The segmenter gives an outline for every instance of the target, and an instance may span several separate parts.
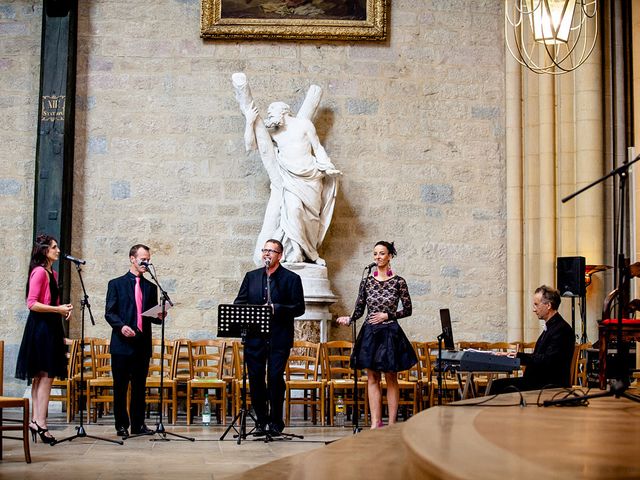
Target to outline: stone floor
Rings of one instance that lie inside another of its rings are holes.
[[[284,431],[304,436],[304,438],[269,442],[248,439],[238,445],[231,431],[224,440],[219,440],[226,427],[179,424],[175,426],[165,424],[165,431],[196,438],[194,442],[167,435],[168,441],[163,441],[160,435],[128,439],[123,446],[87,437],[61,443],[52,447],[41,443],[31,443],[32,464],[25,464],[21,441],[5,440],[3,459],[0,463],[0,478],[46,480],[67,479],[121,479],[134,478],[138,480],[168,478],[181,478],[185,480],[222,479],[238,475],[258,466],[289,456],[322,448],[329,442],[351,436],[351,428],[327,427],[316,426],[301,420]],[[117,440],[112,418],[106,417],[95,424],[84,424],[87,435]],[[68,425],[59,414],[50,420],[50,430],[57,440],[76,434],[75,424]],[[149,420],[148,425],[154,429],[154,420]]]

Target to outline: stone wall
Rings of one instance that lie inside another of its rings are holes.
[[[200,338],[215,333],[217,303],[233,301],[244,272],[253,267],[251,256],[269,193],[268,179],[257,154],[243,151],[244,120],[234,99],[230,76],[238,70],[247,74],[257,106],[264,113],[270,101],[283,100],[297,110],[311,82],[322,86],[324,94],[315,122],[321,140],[336,166],[343,171],[333,222],[321,252],[327,263],[334,292],[341,298],[331,309],[335,315],[351,312],[362,268],[370,262],[373,244],[380,239],[395,240],[399,254],[392,268],[408,280],[414,303],[414,316],[401,321],[410,339],[433,340],[439,331],[438,308],[450,307],[457,339],[501,340],[506,338],[505,273],[504,60],[501,3],[493,0],[395,0],[391,2],[389,40],[384,43],[260,41],[204,41],[199,38],[200,4],[198,0],[136,1],[99,0],[80,2],[72,255],[88,259],[83,275],[98,325],[87,325],[87,336],[107,336],[110,331],[103,317],[107,280],[128,270],[128,248],[137,241],[150,245],[160,281],[178,304],[167,322],[167,337]],[[24,288],[31,238],[38,87],[41,2],[15,1],[0,6],[0,59],[3,123],[9,127],[0,130],[0,243],[5,253],[5,273],[0,281],[0,335],[8,341],[7,380],[12,370],[25,319]],[[71,298],[77,308],[81,293],[74,277]],[[70,325],[72,335],[79,335],[79,307]],[[349,328],[333,328],[331,338],[349,337]]]

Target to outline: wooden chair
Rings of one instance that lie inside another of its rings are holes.
[[[209,394],[209,400],[212,410],[216,411],[218,422],[226,426],[226,384],[222,377],[222,368],[225,346],[225,340],[200,340],[191,342],[191,351],[193,378],[187,382],[187,424],[190,425],[192,421],[192,404],[197,405],[199,414],[200,408],[204,403],[205,394],[213,392],[213,396]]]
[[[591,347],[591,343],[585,343],[581,344],[576,344],[575,347],[571,365],[571,385],[575,387],[587,387],[587,349]]]
[[[25,459],[25,463],[31,463],[30,447],[29,442],[29,431],[28,427],[30,419],[29,399],[16,397],[7,397],[3,396],[4,360],[4,341],[0,339],[0,460],[2,460],[3,452],[3,439],[22,440]],[[12,419],[4,419],[4,410],[9,408],[16,409],[22,409],[22,420]],[[4,432],[13,432],[18,431],[22,432],[22,437],[7,436]],[[4,423],[9,421],[9,425]]]
[[[506,377],[517,376],[520,370],[505,373],[499,372],[474,374],[474,386],[475,390],[478,394],[482,394],[488,390],[491,386],[492,381],[498,378]],[[486,344],[486,350],[492,352],[508,353],[509,352],[520,352],[521,344],[517,342],[490,342]]]
[[[414,341],[412,343],[418,359],[418,362],[416,366],[417,376],[418,409],[422,410],[430,407],[432,383],[431,378],[432,367],[427,342],[420,342]]]
[[[235,357],[237,348],[236,345],[241,343],[236,340],[225,340],[225,348],[222,363],[222,380],[224,380],[226,385],[226,398],[227,400],[226,405],[227,411],[233,413],[236,411],[235,402],[234,388],[236,376],[236,361]]]
[[[368,415],[368,402],[367,381],[360,378],[360,374],[357,381],[358,397],[358,412],[353,412],[354,408],[353,389],[354,384],[353,371],[349,366],[351,352],[353,347],[352,343],[348,341],[330,341],[322,344],[322,357],[323,363],[322,378],[328,386],[328,402],[329,406],[328,411],[329,425],[333,425],[335,413],[335,407],[338,396],[342,396],[344,403],[347,408],[351,407],[352,414],[360,415],[361,410],[364,415],[364,422],[367,426],[369,422]]]
[[[477,341],[462,341],[458,342],[458,349],[461,350],[470,349],[483,350],[487,350],[488,348],[489,342]]]
[[[291,419],[291,406],[296,405],[302,405],[304,409],[304,418],[307,419],[307,407],[311,407],[313,424],[317,424],[317,413],[320,412],[321,425],[325,425],[325,381],[319,377],[321,354],[320,344],[306,341],[295,341],[285,371],[285,382],[286,386],[285,399],[285,425],[289,426]],[[302,397],[292,396],[292,391],[302,391]]]
[[[513,351],[517,352],[520,351],[521,344],[517,342],[492,342],[488,343],[486,349],[490,351],[497,352],[508,352]]]
[[[397,379],[399,391],[398,411],[398,415],[404,411],[403,417],[406,418],[417,413],[419,410],[418,383],[417,378],[412,377],[410,369],[397,373]],[[383,373],[383,377],[380,383],[382,390],[382,395],[383,406],[388,405],[388,401],[386,393],[387,387],[387,383]],[[407,409],[411,409],[411,415],[406,414]]]
[[[52,390],[50,396],[50,401],[61,401],[66,411],[67,424],[71,421],[75,413],[75,409],[73,391],[73,386],[74,382],[73,377],[75,369],[76,353],[78,346],[78,341],[66,338],[64,340],[66,350],[67,366],[67,379],[54,379],[52,385]],[[57,390],[61,390],[60,394],[54,393]]]
[[[519,352],[528,353],[533,353],[535,346],[536,342],[534,341],[532,342],[515,342],[518,346],[518,350]]]
[[[427,342],[426,345],[430,361],[431,368],[430,375],[432,388],[430,394],[429,405],[432,406],[437,403],[438,389],[437,371],[436,367],[438,351],[438,342]],[[449,372],[442,372],[442,393],[443,403],[448,403],[457,399],[462,395],[461,387],[456,377]]]
[[[111,356],[109,350],[109,340],[103,339],[92,339],[91,343],[93,352],[93,371],[91,376],[87,383],[87,394],[88,402],[87,417],[89,423],[92,418],[94,422],[105,413],[109,411],[109,407],[113,402],[113,381],[111,365]]]
[[[241,408],[242,396],[242,382],[244,366],[243,357],[244,354],[242,342],[233,342],[233,348],[234,370],[235,376],[233,386],[233,406],[234,404],[233,413],[234,416],[238,414]],[[251,404],[250,387],[249,377],[247,373],[246,384],[246,403],[247,409],[250,409]]]
[[[152,339],[152,354],[145,386],[146,390],[145,400],[148,408],[153,404],[157,404],[159,408],[163,408],[163,415],[168,418],[168,408],[171,407],[171,423],[175,425],[177,418],[177,383],[172,377],[173,352],[174,352],[175,343],[165,339],[164,346],[164,352],[162,355],[161,348],[162,343],[160,339]],[[160,400],[160,390],[161,378],[162,378],[163,398],[163,405],[159,406]],[[161,364],[161,356],[163,361]],[[162,377],[160,374],[162,370]]]
[[[187,386],[187,382],[193,377],[191,353],[191,341],[187,339],[179,339],[174,341],[171,369],[171,379],[176,382],[176,395],[178,406],[185,405],[186,410]]]
[[[71,402],[73,406],[71,414],[71,420],[75,419],[75,414],[79,411],[82,401],[82,408],[84,412],[88,412],[88,381],[94,377],[93,342],[94,338],[86,337],[82,343],[79,338],[77,341],[71,379]],[[82,371],[82,383],[81,380],[81,369]]]

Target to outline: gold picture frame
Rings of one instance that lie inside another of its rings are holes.
[[[278,39],[301,40],[358,40],[379,41],[386,40],[388,8],[388,0],[201,0],[201,37],[207,39]]]

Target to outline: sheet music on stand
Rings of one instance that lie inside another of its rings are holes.
[[[237,338],[242,337],[243,332],[254,337],[268,337],[270,332],[270,322],[273,315],[272,307],[269,305],[226,304],[220,304],[218,307],[218,336],[228,338],[228,337]]]

